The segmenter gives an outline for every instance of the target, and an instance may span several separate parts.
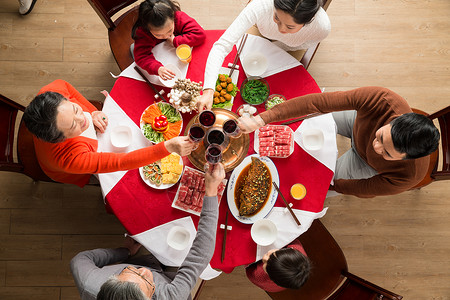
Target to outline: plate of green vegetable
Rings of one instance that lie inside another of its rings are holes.
[[[249,77],[243,81],[240,91],[243,99],[246,103],[253,105],[258,105],[263,103],[267,100],[270,91],[269,86],[266,80],[262,78],[254,77]]]

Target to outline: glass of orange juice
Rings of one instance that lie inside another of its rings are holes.
[[[303,199],[306,195],[306,189],[304,185],[299,183],[295,183],[291,188],[290,193],[293,198],[297,200],[299,200]]]
[[[189,63],[191,61],[192,57],[192,50],[190,46],[186,44],[180,44],[176,49],[176,54],[179,59],[183,62],[185,63]]]

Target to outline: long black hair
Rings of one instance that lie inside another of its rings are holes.
[[[283,11],[287,13],[293,17],[295,23],[304,25],[310,23],[317,12],[321,6],[321,0],[274,0],[274,4],[275,8]]]
[[[136,40],[136,30],[141,27],[148,32],[148,25],[157,28],[164,26],[168,18],[169,19],[174,20],[174,15],[176,11],[180,11],[180,7],[178,2],[169,0],[146,0],[140,4],[139,9],[138,18],[132,29],[132,38]]]

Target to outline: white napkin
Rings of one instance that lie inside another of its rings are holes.
[[[304,120],[294,133],[294,139],[297,144],[309,154],[320,162],[332,171],[334,172],[335,170],[338,153],[336,139],[336,125],[333,118],[331,113],[330,113]],[[324,137],[324,143],[322,148],[318,150],[306,150],[303,145],[301,134],[302,130],[308,129],[313,128],[322,130]]]
[[[108,125],[104,133],[97,135],[98,141],[98,152],[129,152],[152,145],[150,141],[144,137],[140,129],[125,113],[113,99],[112,97],[108,95],[105,100],[102,111],[108,116]],[[125,125],[131,128],[132,134],[132,142],[130,146],[124,149],[117,149],[112,146],[110,135],[114,127],[119,125]],[[98,174],[103,196],[105,197],[123,176],[128,171],[119,171],[115,172]]]
[[[259,52],[263,54],[266,58],[268,63],[268,67],[266,71],[260,77],[265,77],[302,65],[299,61],[282,49],[267,39],[249,34],[245,43],[240,56],[242,65],[243,63],[244,73],[246,68],[244,64],[245,56],[253,52]],[[242,38],[241,38],[236,45],[238,46]],[[246,71],[247,78],[249,76]]]
[[[188,68],[188,64],[181,62],[176,55],[176,50],[171,43],[167,42],[163,42],[153,47],[152,52],[155,58],[164,65],[171,64],[176,66],[180,70],[182,75],[181,78],[186,78]],[[144,81],[134,68],[136,65],[135,61],[131,65],[124,70],[117,76],[110,74],[115,78],[122,76],[130,78],[141,81]],[[151,83],[158,85],[163,86],[158,75],[152,75],[148,74],[145,70],[142,70],[144,74]]]
[[[283,207],[274,207],[270,213],[266,218],[274,222],[277,228],[278,232],[276,241],[272,245],[264,246],[257,245],[256,261],[261,260],[264,254],[273,249],[279,249],[290,243],[299,236],[308,230],[314,220],[323,217],[326,213],[328,208],[324,208],[321,212],[317,213],[295,209],[292,209],[299,220],[301,224],[299,227],[287,209]]]
[[[146,231],[130,237],[137,241],[149,251],[163,264],[167,266],[172,266],[179,267],[185,259],[191,247],[197,232],[191,217],[185,217],[164,224]],[[190,234],[190,238],[188,246],[183,250],[176,250],[170,247],[167,243],[167,237],[170,230],[175,226],[181,226],[188,230]],[[209,264],[199,277],[206,280],[212,279],[221,274],[221,272],[215,271]]]

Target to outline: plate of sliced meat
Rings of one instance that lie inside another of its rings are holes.
[[[230,211],[237,220],[246,224],[251,224],[258,220],[265,218],[273,208],[278,197],[278,193],[273,187],[272,182],[279,184],[279,177],[276,167],[270,158],[261,156],[254,154],[245,158],[233,171],[229,179],[229,183],[227,187],[227,200]]]
[[[262,127],[255,131],[254,146],[255,151],[261,155],[261,156],[265,156],[283,158],[289,157],[294,151],[294,143],[293,132],[291,128],[287,126],[283,125],[267,125]]]
[[[204,173],[195,169],[186,166],[182,175],[178,189],[173,202],[172,207],[194,214],[200,216],[201,211],[203,203],[203,199],[205,195],[205,180]],[[218,198],[219,204],[227,183],[228,181],[224,178],[218,188]]]

